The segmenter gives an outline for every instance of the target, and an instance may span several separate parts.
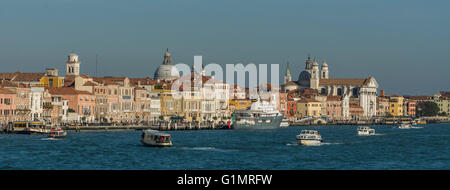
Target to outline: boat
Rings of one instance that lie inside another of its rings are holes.
[[[275,105],[272,102],[262,101],[258,98],[258,100],[251,105],[250,109],[246,110],[237,110],[233,112],[232,117],[233,122],[232,123],[232,129],[275,129],[280,127],[283,118],[283,114],[282,114],[277,110]]]
[[[426,120],[419,118],[420,119],[416,119],[414,120],[417,125],[423,125],[427,124]]]
[[[412,125],[408,123],[406,124],[402,124],[399,126],[397,127],[400,129],[408,129],[412,128]]]
[[[282,119],[281,124],[280,122],[280,127],[288,127],[289,125],[289,120],[287,119]]]
[[[67,136],[67,132],[59,128],[57,129],[52,129],[50,130],[48,138],[59,139],[65,138]]]
[[[158,147],[168,147],[172,146],[171,135],[166,133],[161,132],[156,130],[144,130],[141,137],[141,142],[145,145],[143,146]]]
[[[358,135],[362,136],[366,136],[375,135],[375,129],[370,128],[370,127],[365,126],[361,126],[359,127],[358,127],[357,131]]]
[[[401,118],[400,121],[401,124],[405,124],[410,123],[413,121],[411,118]]]
[[[45,127],[44,123],[39,121],[15,121],[9,123],[6,131],[10,133],[17,134],[40,134],[44,132]]]
[[[321,145],[322,141],[322,137],[321,136],[318,132],[317,130],[302,130],[300,134],[296,136],[296,140],[297,139],[299,144],[302,145]]]

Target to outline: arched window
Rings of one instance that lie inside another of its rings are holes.
[[[322,95],[327,94],[327,89],[326,88],[322,88],[321,90],[321,94],[324,94]]]
[[[337,91],[337,95],[342,96],[343,94],[343,89],[342,88],[338,88]]]

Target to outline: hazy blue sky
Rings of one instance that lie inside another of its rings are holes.
[[[162,62],[164,49],[169,48],[175,63],[192,64],[194,55],[203,55],[204,64],[213,62],[220,64],[250,63],[263,64],[282,64],[280,75],[284,75],[285,63],[290,62],[293,79],[297,79],[308,53],[328,61],[331,78],[356,78],[374,76],[382,89],[386,90],[388,94],[432,94],[440,90],[450,90],[450,1],[378,0],[374,1],[348,0],[271,0],[224,0],[220,1],[206,0],[146,0],[124,1],[102,0],[43,0],[39,1],[1,0],[0,5],[0,72],[43,72],[45,68],[58,68],[64,75],[66,56],[73,51],[80,55],[82,73],[95,74],[95,54],[100,55],[99,74],[138,77],[153,76],[155,69]]]

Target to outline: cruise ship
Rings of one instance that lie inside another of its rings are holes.
[[[277,110],[275,105],[272,102],[262,101],[259,98],[258,101],[254,102],[248,110],[238,110],[233,113],[233,118],[232,129],[274,129],[279,128],[283,118],[283,114],[282,114]]]

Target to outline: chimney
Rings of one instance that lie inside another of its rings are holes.
[[[384,90],[380,90],[380,96],[384,96],[383,97],[385,96],[385,91]]]

